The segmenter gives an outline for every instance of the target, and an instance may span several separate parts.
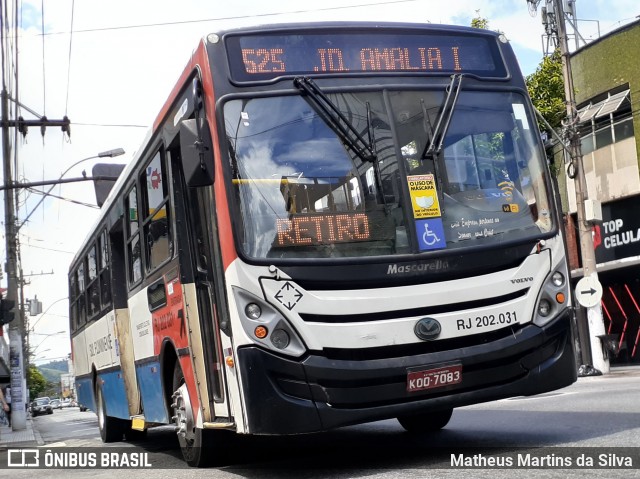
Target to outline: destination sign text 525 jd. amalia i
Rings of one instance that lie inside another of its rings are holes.
[[[270,34],[230,36],[226,39],[229,51],[232,76],[236,81],[256,81],[273,79],[282,76],[306,74],[339,74],[368,72],[419,73],[468,73],[486,77],[504,77],[506,72],[495,41],[491,36],[486,38],[439,32],[407,33],[392,31],[373,35],[362,33],[343,33]]]

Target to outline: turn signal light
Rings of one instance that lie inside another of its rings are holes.
[[[254,331],[255,336],[259,339],[263,339],[267,337],[268,333],[268,331],[266,327],[262,326],[257,326]]]
[[[564,293],[559,292],[559,293],[556,294],[556,300],[559,304],[563,304],[564,303],[566,298],[565,297]]]

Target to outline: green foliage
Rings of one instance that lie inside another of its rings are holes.
[[[29,364],[27,372],[27,386],[29,390],[30,397],[32,400],[38,397],[43,392],[47,389],[47,381],[40,371],[39,371],[35,365]]]
[[[50,382],[58,384],[60,383],[60,378],[61,374],[66,373],[59,370],[38,366],[39,371],[43,376],[47,382]]]
[[[556,50],[551,56],[545,56],[534,73],[526,77],[526,83],[528,91],[534,105],[550,125],[555,129],[559,129],[566,113],[564,83],[562,71],[562,63],[560,51]],[[545,125],[539,124],[541,130],[546,130]]]
[[[471,27],[475,28],[484,29],[488,29],[489,22],[487,18],[482,18],[480,15],[480,10],[475,10],[477,16],[472,19],[471,22]]]

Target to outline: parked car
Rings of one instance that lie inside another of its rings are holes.
[[[61,401],[58,399],[52,399],[50,402],[52,409],[60,409],[62,408]]]
[[[73,406],[72,405],[72,400],[69,398],[65,399],[64,398],[61,402],[61,408],[65,408]]]
[[[40,398],[36,398],[31,404],[31,415],[35,417],[40,414],[53,414],[53,409],[51,405],[51,401],[49,397],[42,397]]]

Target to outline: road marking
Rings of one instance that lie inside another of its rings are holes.
[[[545,393],[537,395],[531,396],[521,396],[510,398],[499,400],[502,401],[512,401],[529,400],[542,399],[551,398],[555,398],[561,396],[575,394],[575,392],[548,392],[550,393]]]
[[[95,427],[79,429],[74,429],[73,432],[87,431],[91,431],[94,432],[98,430],[98,426],[95,426]]]

